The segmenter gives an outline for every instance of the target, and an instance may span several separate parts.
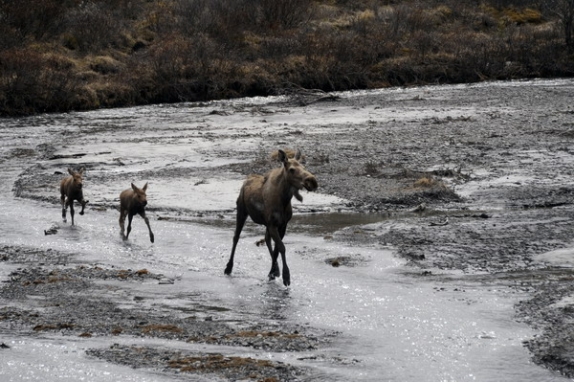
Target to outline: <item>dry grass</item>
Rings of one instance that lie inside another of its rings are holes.
[[[439,3],[432,1],[402,1],[379,4],[371,1],[355,2],[341,1],[315,2],[307,0],[237,2],[224,0],[215,8],[211,2],[136,0],[128,2],[113,0],[89,3],[23,0],[18,2],[0,2],[0,14],[6,15],[0,29],[0,115],[16,115],[125,106],[148,103],[173,102],[274,94],[286,88],[318,89],[327,91],[415,84],[471,82],[492,79],[574,75],[574,65],[566,49],[561,24],[555,16],[527,6],[501,6],[499,2],[452,1]]]
[[[413,184],[413,188],[420,189],[441,188],[446,188],[446,185],[442,182],[435,179],[431,177],[422,177],[414,182]]]

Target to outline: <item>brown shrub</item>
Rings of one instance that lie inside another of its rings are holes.
[[[99,106],[97,100],[89,90],[81,82],[75,74],[76,64],[68,58],[55,54],[43,54],[29,48],[4,50],[0,52],[0,115],[12,115],[73,110],[91,109]]]
[[[346,1],[315,2],[311,0],[173,0],[169,1],[125,0],[28,0],[0,1],[0,114],[8,115],[134,105],[147,103],[187,101],[278,93],[282,87],[321,89],[326,91],[428,83],[472,82],[481,80],[539,76],[565,76],[574,74],[574,64],[564,48],[564,24],[561,16],[549,11],[543,16],[533,1],[501,0],[476,3],[464,1]]]
[[[274,0],[254,0],[259,15],[258,26],[264,29],[272,29],[282,28],[287,29],[295,27],[307,21],[311,18],[313,9],[313,0],[284,0],[280,1]]]
[[[111,10],[106,8],[104,3],[87,2],[80,7],[69,10],[66,16],[66,20],[67,28],[65,45],[70,49],[77,49],[83,52],[97,52],[102,49],[112,46],[118,46],[124,24],[124,20],[116,18]]]
[[[109,56],[96,56],[88,60],[88,64],[90,69],[98,73],[104,74],[114,74],[120,72],[126,66],[123,63]]]
[[[66,1],[56,0],[21,0],[17,1],[0,1],[0,24],[3,24],[7,29],[12,30],[14,34],[24,37],[29,36],[37,40],[51,37],[59,33],[63,25],[63,21],[62,17],[68,5]]]
[[[4,114],[12,114],[37,112],[39,108],[45,107],[42,97],[39,97],[44,91],[41,78],[43,74],[44,60],[41,54],[29,49],[18,49],[14,48],[0,52],[0,71],[1,75],[0,90],[0,104]]]

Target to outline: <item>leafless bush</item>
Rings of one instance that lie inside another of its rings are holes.
[[[79,7],[72,10],[67,14],[67,47],[71,49],[78,49],[82,51],[96,51],[113,45],[118,41],[121,32],[122,22],[114,18],[111,12],[100,4],[85,2]]]
[[[274,29],[279,27],[282,28],[293,28],[307,21],[311,16],[313,2],[310,0],[253,0],[257,3],[260,16],[260,21],[259,23],[262,28],[269,28]]]
[[[174,25],[177,25],[178,29],[188,36],[192,36],[198,34],[208,34],[212,37],[226,43],[235,43],[240,39],[244,32],[255,28],[257,24],[257,20],[256,3],[250,0],[176,0],[174,7],[177,16]]]
[[[302,42],[297,38],[297,34],[293,36],[283,36],[273,37],[275,36],[265,37],[261,42],[261,49],[264,57],[271,58],[280,58],[284,57],[301,52],[302,46]]]
[[[43,63],[41,56],[37,53],[22,49],[11,49],[0,52],[0,72],[2,75],[0,85],[0,98],[1,108],[5,114],[10,114],[20,112],[25,114],[34,111],[36,95],[41,91],[38,79]]]
[[[22,37],[30,36],[37,40],[49,37],[58,33],[62,26],[63,21],[61,16],[64,12],[67,5],[66,1],[52,0],[29,0],[9,1],[5,0],[0,2],[0,23]]]
[[[570,51],[574,51],[574,0],[548,0],[544,2],[544,8],[549,14],[557,16],[561,21],[564,40],[566,45]]]
[[[0,114],[10,115],[15,114],[26,114],[39,111],[46,112],[62,111],[74,109],[94,108],[94,100],[85,95],[80,82],[75,75],[71,74],[73,64],[67,59],[61,57],[43,54],[37,52],[31,49],[13,49],[0,52],[0,97]]]
[[[413,33],[410,42],[411,45],[421,61],[425,61],[430,53],[436,52],[440,49],[439,40],[439,36],[435,33],[421,30]]]
[[[174,35],[163,40],[161,45],[154,45],[145,56],[139,58],[144,60],[149,70],[149,78],[152,82],[151,89],[153,99],[164,100],[161,102],[173,102],[186,101],[210,98],[220,98],[228,96],[228,89],[239,84],[233,85],[241,75],[231,52],[226,51],[224,47],[206,35],[199,35],[194,38],[185,38]]]
[[[182,32],[189,36],[197,33],[206,33],[214,29],[218,23],[217,19],[214,18],[213,5],[213,0],[177,0],[174,6],[179,17],[179,22],[178,26]]]
[[[0,0],[0,113],[21,113],[192,100],[278,93],[283,88],[334,90],[428,83],[466,82],[536,76],[574,75],[574,66],[567,50],[568,7],[574,0],[548,0],[555,8],[537,5],[535,0],[494,0],[477,2],[473,0],[375,0],[318,2],[311,0],[85,0]]]

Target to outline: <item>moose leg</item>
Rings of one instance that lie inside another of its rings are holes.
[[[125,233],[125,227],[124,227],[126,215],[126,211],[122,209],[121,208],[120,214],[119,223],[121,231],[121,235],[122,239],[126,240]]]
[[[233,239],[233,243],[232,250],[230,257],[225,269],[224,274],[231,275],[234,263],[234,256],[237,244],[242,230],[246,221],[248,214],[245,209],[238,205],[236,221],[236,227]]]
[[[61,197],[62,213],[62,218],[64,223],[68,222],[67,221],[66,216],[66,197],[63,193]]]
[[[125,240],[127,240],[131,231],[131,227],[133,216],[133,215],[130,211],[128,214],[128,223],[127,232],[125,236]]]
[[[277,261],[278,254],[273,250],[271,239],[271,236],[268,229],[266,231],[265,238],[265,242],[269,251],[269,253],[271,257],[272,262],[272,266],[268,276],[269,280],[273,280],[280,275],[279,269]]]
[[[70,209],[71,221],[72,227],[74,224],[74,205],[73,207],[74,200],[68,198],[68,202]]]
[[[85,205],[90,201],[82,199],[80,202],[82,207],[80,212],[79,213],[80,215],[84,215],[84,211]]]
[[[283,283],[286,287],[290,285],[290,273],[289,269],[287,265],[286,258],[285,247],[282,241],[283,235],[284,237],[285,229],[281,229],[281,231],[275,227],[268,227],[269,234],[275,243],[275,246],[273,254],[274,258],[274,261],[276,261],[279,253],[281,254],[282,260],[282,273]]]
[[[149,233],[151,243],[154,243],[154,235],[151,229],[150,225],[149,220],[146,216],[145,211],[143,211],[138,214],[144,219],[144,221],[147,226]]]

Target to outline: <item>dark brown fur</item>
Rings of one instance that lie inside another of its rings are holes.
[[[236,247],[242,230],[248,216],[256,223],[266,226],[265,241],[272,259],[272,266],[268,278],[273,279],[279,276],[279,267],[277,261],[279,253],[281,254],[283,271],[282,275],[284,286],[290,286],[290,272],[286,262],[285,247],[282,240],[285,234],[288,223],[292,216],[291,200],[294,195],[298,200],[303,200],[298,191],[304,188],[313,192],[318,186],[317,181],[313,174],[307,171],[300,162],[301,155],[299,151],[292,158],[284,150],[278,150],[277,159],[282,163],[282,167],[271,170],[265,176],[252,174],[248,176],[241,189],[237,202],[237,219],[231,255],[224,274],[231,275]],[[274,249],[271,240],[275,243]]]
[[[147,226],[149,232],[150,240],[153,244],[154,240],[154,235],[149,224],[149,220],[146,216],[145,212],[145,208],[147,204],[147,197],[146,192],[148,184],[146,183],[143,188],[139,188],[132,183],[131,185],[131,189],[127,189],[121,192],[120,197],[120,215],[119,222],[121,230],[121,235],[124,240],[127,240],[131,231],[131,227],[133,216],[138,213],[144,220]],[[128,217],[128,221],[127,234],[124,235],[124,224],[126,216]]]
[[[71,224],[74,225],[74,201],[78,201],[82,207],[80,213],[78,214],[83,215],[85,206],[88,202],[88,200],[84,200],[83,193],[83,176],[85,169],[83,166],[79,171],[73,171],[70,167],[67,172],[71,175],[61,180],[60,187],[63,223],[67,221],[66,216],[67,207],[70,206]]]

